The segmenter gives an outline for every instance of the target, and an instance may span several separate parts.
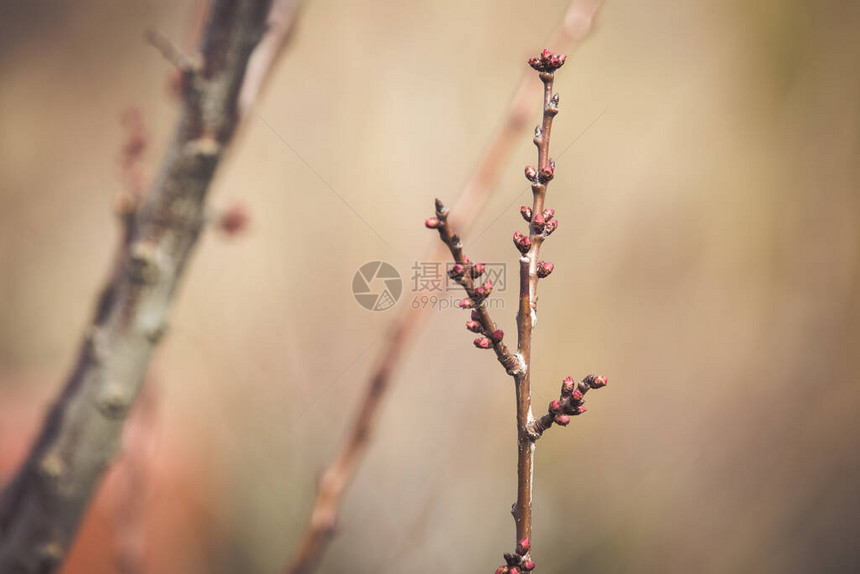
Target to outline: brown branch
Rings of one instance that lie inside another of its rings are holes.
[[[473,263],[465,256],[460,238],[452,232],[447,222],[449,210],[438,198],[436,204],[436,217],[426,220],[425,225],[429,228],[437,229],[443,242],[449,249],[455,262],[448,273],[450,278],[462,286],[469,297],[461,301],[460,308],[472,309],[471,321],[466,323],[468,330],[484,335],[474,340],[475,347],[487,349],[493,348],[499,361],[509,374],[515,374],[521,372],[522,367],[520,359],[509,351],[503,340],[504,332],[497,328],[489,313],[485,303],[492,291],[492,282],[488,280],[476,287],[476,282],[485,272],[485,263]]]
[[[429,308],[403,311],[385,339],[384,348],[368,381],[367,388],[358,409],[355,421],[345,442],[335,457],[321,474],[316,495],[309,520],[286,571],[289,574],[305,574],[314,570],[332,537],[344,492],[354,477],[357,466],[366,451],[393,374],[399,366],[402,358],[429,316]],[[451,216],[451,223],[463,229],[469,228],[487,202],[522,133],[526,128],[534,100],[540,89],[532,74],[524,74],[509,107],[504,121],[463,190]],[[599,0],[573,0],[565,14],[562,23],[552,34],[548,44],[551,48],[576,47],[589,33],[600,4]],[[440,261],[445,258],[445,246],[439,245],[431,249],[427,260]]]
[[[174,138],[164,158],[159,175],[128,219],[127,240],[121,243],[117,264],[104,288],[74,368],[46,420],[32,451],[0,499],[0,572],[31,573],[53,572],[59,568],[103,472],[113,459],[126,416],[137,396],[155,347],[165,331],[171,302],[205,222],[205,200],[210,183],[239,123],[239,96],[245,82],[249,59],[265,32],[271,0],[214,0],[196,58],[183,57],[159,40],[160,49],[183,68],[182,107]]]
[[[549,155],[552,123],[558,112],[559,96],[552,91],[555,71],[564,64],[567,56],[544,50],[539,57],[530,59],[529,65],[537,71],[544,87],[542,123],[535,130],[534,142],[538,149],[538,167],[526,166],[525,176],[532,184],[533,202],[531,207],[522,206],[520,212],[529,224],[529,235],[514,232],[514,244],[521,254],[520,260],[519,303],[517,317],[518,334],[517,355],[512,357],[502,343],[502,336],[492,336],[494,325],[485,310],[473,316],[466,328],[485,333],[484,338],[475,342],[478,347],[489,348],[491,342],[507,372],[514,378],[516,391],[517,463],[517,498],[512,511],[516,526],[517,547],[515,553],[505,554],[506,565],[497,569],[496,574],[517,574],[533,570],[535,566],[531,559],[533,474],[535,443],[542,433],[554,423],[564,426],[570,422],[570,416],[585,413],[582,398],[589,388],[597,388],[606,385],[606,378],[589,376],[577,387],[570,377],[563,382],[560,399],[550,403],[547,414],[535,421],[531,407],[531,362],[532,336],[537,320],[537,288],[539,279],[547,278],[553,270],[554,264],[539,260],[541,245],[558,227],[554,209],[545,209],[547,186],[554,176],[555,164]],[[449,248],[456,262],[451,275],[466,289],[472,307],[479,309],[491,285],[475,287],[472,281],[474,265],[462,254],[462,246],[447,224],[447,209],[437,200],[437,216],[426,221],[426,227],[438,229],[442,240]],[[517,368],[511,368],[505,360],[511,357]]]

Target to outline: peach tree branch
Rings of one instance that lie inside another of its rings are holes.
[[[463,253],[460,241],[447,225],[448,209],[436,199],[436,216],[425,221],[426,227],[438,230],[442,240],[448,247],[455,261],[448,275],[462,286],[468,295],[461,307],[473,309],[471,320],[466,323],[467,329],[484,335],[475,341],[475,346],[484,349],[493,348],[507,373],[513,377],[516,391],[517,465],[517,498],[512,510],[516,528],[516,552],[503,555],[507,564],[496,569],[496,574],[517,574],[534,570],[535,565],[531,558],[533,481],[534,453],[537,439],[554,423],[565,427],[570,421],[570,416],[584,413],[583,398],[588,389],[606,386],[606,377],[587,376],[578,386],[569,376],[563,383],[560,399],[550,402],[547,414],[535,420],[531,405],[531,361],[533,334],[537,321],[537,289],[539,281],[552,273],[555,265],[540,259],[541,246],[558,227],[555,211],[545,207],[548,183],[554,178],[556,164],[549,156],[552,124],[559,110],[559,95],[553,93],[554,74],[565,62],[567,56],[544,50],[539,57],[530,59],[529,64],[538,74],[543,86],[543,107],[541,124],[535,128],[534,142],[538,150],[537,167],[527,166],[524,174],[530,182],[533,194],[533,206],[522,206],[520,212],[529,225],[528,235],[516,231],[512,239],[520,254],[519,301],[517,316],[517,353],[513,356],[502,341],[503,335],[496,327],[483,304],[493,288],[490,281],[476,287],[475,280],[483,273],[484,264],[473,264]]]
[[[429,307],[402,313],[386,337],[383,350],[367,382],[366,390],[358,407],[354,423],[343,445],[334,458],[322,471],[309,520],[286,570],[290,574],[305,574],[314,571],[333,536],[341,502],[347,487],[351,482],[368,447],[385,397],[391,385],[393,374],[429,316]],[[538,88],[531,74],[525,74],[522,79],[506,113],[505,119],[466,185],[451,215],[454,224],[464,228],[469,227],[485,206],[492,193],[500,175],[526,126],[532,103]],[[562,23],[553,31],[549,44],[554,47],[577,45],[591,32],[595,16],[601,5],[599,0],[573,0],[563,16]],[[431,249],[428,260],[438,261],[445,257],[444,245]]]

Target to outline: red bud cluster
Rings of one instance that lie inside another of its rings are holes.
[[[450,267],[448,271],[448,274],[450,278],[455,280],[460,279],[463,275],[465,271],[464,265],[457,263]]]
[[[565,63],[567,56],[564,54],[558,54],[551,52],[548,50],[543,50],[539,57],[529,59],[528,62],[531,67],[537,71],[550,73],[561,67]]]
[[[529,237],[525,235],[518,231],[516,231],[513,236],[513,240],[516,247],[522,254],[526,254],[529,250],[531,246],[531,241]]]
[[[483,283],[483,285],[474,289],[475,298],[479,300],[483,300],[491,294],[493,287],[492,283],[489,279]]]
[[[504,554],[506,565],[501,567],[496,570],[496,574],[517,574],[534,570],[535,564],[530,560],[526,558],[530,550],[530,542],[528,538],[523,538],[517,543],[516,552]]]
[[[544,167],[539,170],[538,179],[540,183],[546,183],[552,180],[554,176],[555,163],[551,158]]]
[[[584,402],[584,395],[591,389],[600,388],[607,385],[607,378],[602,376],[588,375],[581,382],[577,383],[570,377],[565,378],[562,384],[559,398],[550,402],[547,409],[547,414],[531,422],[527,427],[530,436],[534,439],[539,438],[545,430],[554,424],[565,426],[569,424],[571,417],[580,415],[587,412]]]

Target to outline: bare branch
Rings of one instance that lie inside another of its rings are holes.
[[[390,387],[391,377],[399,366],[402,358],[429,316],[427,308],[402,312],[386,337],[383,351],[370,377],[351,430],[343,446],[321,475],[316,496],[309,521],[286,571],[290,574],[303,574],[314,571],[333,535],[344,491],[353,479],[358,464],[367,450],[384,398]],[[450,218],[452,224],[462,229],[468,229],[486,204],[526,125],[540,87],[531,73],[525,73],[522,78],[499,131],[494,137],[460,196]],[[601,3],[596,0],[573,0],[565,14],[563,21],[553,33],[547,45],[554,49],[577,45],[589,34]],[[446,246],[438,245],[431,249],[427,260],[440,261],[445,259]]]
[[[550,403],[547,414],[535,421],[531,407],[531,366],[532,336],[537,320],[537,291],[538,281],[549,276],[555,265],[538,259],[543,242],[559,227],[554,210],[545,208],[547,188],[555,173],[555,164],[549,155],[552,123],[559,110],[559,96],[552,91],[555,73],[565,62],[568,56],[544,50],[539,57],[530,59],[529,64],[538,74],[543,84],[543,110],[541,124],[535,128],[534,142],[538,149],[538,167],[526,166],[525,175],[530,182],[533,194],[532,206],[521,206],[520,212],[529,225],[528,236],[516,230],[512,240],[520,255],[519,306],[517,316],[518,335],[516,360],[517,368],[508,368],[505,359],[510,355],[502,343],[502,336],[489,335],[475,341],[476,346],[487,349],[492,344],[506,370],[514,379],[516,391],[517,465],[517,498],[512,510],[516,526],[517,551],[503,555],[507,564],[496,569],[496,574],[517,574],[534,570],[536,564],[531,560],[533,473],[535,442],[553,423],[565,426],[570,422],[570,416],[584,413],[583,396],[588,389],[605,386],[606,378],[590,375],[577,387],[571,378],[565,379],[559,400]],[[462,253],[462,247],[447,225],[448,210],[436,199],[437,216],[426,221],[425,226],[439,230],[441,239],[449,248],[456,262],[451,274],[465,289],[473,306],[478,307],[492,285],[475,287],[472,281],[474,267]],[[492,323],[484,308],[484,313],[473,314],[467,329],[491,334]]]
[[[127,235],[120,247],[117,263],[103,291],[74,368],[46,420],[31,453],[0,499],[0,572],[31,573],[54,572],[59,568],[93,493],[117,449],[126,415],[137,397],[155,347],[166,330],[171,302],[205,222],[205,200],[209,186],[239,121],[239,95],[246,80],[249,60],[265,33],[272,0],[214,0],[201,42],[199,57],[186,58],[158,35],[150,37],[166,56],[186,72],[181,113],[174,137],[155,180],[129,217]],[[269,70],[259,69],[254,74],[265,77]]]

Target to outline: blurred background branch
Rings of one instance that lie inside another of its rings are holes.
[[[158,46],[182,72],[182,110],[173,139],[158,176],[147,193],[141,195],[135,177],[129,175],[131,190],[121,212],[125,228],[115,268],[101,296],[74,369],[51,410],[31,453],[0,499],[0,572],[54,572],[62,563],[82,517],[107,465],[115,456],[126,416],[134,403],[147,372],[154,347],[166,331],[170,306],[176,289],[205,222],[205,200],[210,183],[240,120],[239,96],[246,82],[249,60],[266,33],[271,4],[268,0],[216,0],[212,5],[200,46],[200,61],[182,56],[158,35]],[[278,14],[279,29],[268,27],[270,40],[251,78],[254,84],[245,97],[254,98],[290,28],[290,14]],[[126,144],[124,168],[130,174],[145,140],[139,136],[140,145]]]

